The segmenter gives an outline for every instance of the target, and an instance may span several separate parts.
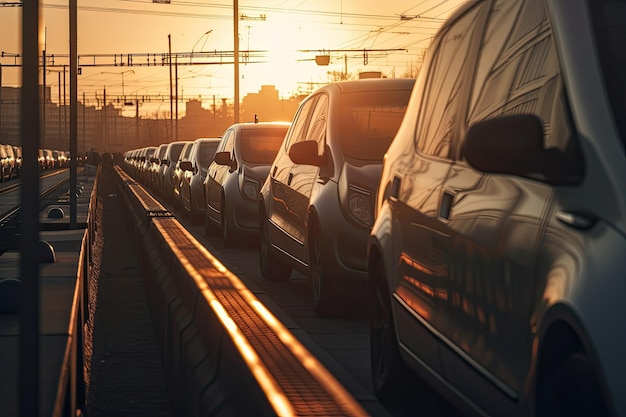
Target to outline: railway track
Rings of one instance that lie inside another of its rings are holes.
[[[19,234],[21,200],[21,181],[15,180],[0,189],[0,255],[7,250],[16,248],[17,244],[16,236]],[[40,177],[40,191],[39,195],[40,207],[41,211],[49,204],[51,199],[59,194],[59,190],[65,185],[69,183],[69,169],[61,169],[53,172],[42,173]]]

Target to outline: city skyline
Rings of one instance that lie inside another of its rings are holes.
[[[275,85],[283,98],[309,92],[319,84],[329,82],[340,73],[357,74],[362,71],[380,71],[386,76],[401,76],[418,65],[422,52],[441,23],[464,0],[389,0],[383,4],[379,2],[290,0],[277,0],[265,5],[258,1],[239,2],[239,51],[254,51],[249,57],[240,56],[240,97],[260,90],[263,85]],[[173,78],[178,79],[178,95],[187,98],[198,98],[205,102],[217,98],[233,99],[233,69],[231,57],[221,58],[219,54],[207,59],[212,65],[189,65],[194,54],[234,51],[233,2],[206,3],[190,1],[159,4],[146,0],[81,0],[78,4],[78,55],[136,55],[168,53],[170,42],[172,54],[193,54],[182,59]],[[112,65],[104,67],[83,67],[78,78],[79,100],[84,92],[88,106],[106,91],[109,96],[169,96],[170,73],[168,66],[113,66],[114,58],[108,58]],[[2,86],[19,86],[19,69],[8,67],[10,55],[21,52],[20,41],[21,7],[0,7],[0,50],[7,55],[0,62],[3,66]],[[51,0],[43,3],[46,54],[60,56],[69,54],[69,25],[67,1]],[[61,82],[58,68],[47,71],[46,85],[51,86],[53,102],[59,100],[57,92]],[[328,56],[329,64],[325,66],[317,65],[314,58],[321,55]],[[148,114],[154,110],[146,106],[141,112]]]

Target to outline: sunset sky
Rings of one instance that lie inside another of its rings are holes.
[[[355,75],[362,71],[381,71],[389,77],[400,76],[409,68],[419,65],[421,55],[438,27],[463,0],[243,0],[239,1],[239,32],[240,50],[265,51],[259,59],[263,63],[245,63],[241,57],[240,76],[240,98],[251,92],[258,92],[263,85],[275,85],[282,97],[287,98],[297,93],[308,93],[319,84],[333,79],[328,72],[340,73],[345,70]],[[233,3],[225,1],[171,0],[171,4],[156,4],[149,0],[78,0],[78,52],[80,56],[126,54],[160,54],[168,52],[168,35],[171,36],[172,54],[234,50],[233,29]],[[169,67],[160,65],[147,67],[115,67],[113,57],[99,60],[112,66],[83,68],[78,80],[80,101],[84,92],[88,105],[94,105],[105,89],[109,98],[120,96],[169,96]],[[184,99],[201,98],[207,108],[211,100],[233,99],[233,66],[229,64],[211,65],[184,65],[190,59],[179,61],[178,72],[179,95]],[[43,14],[46,30],[46,54],[69,54],[68,0],[44,0]],[[21,53],[21,7],[0,7],[0,51],[10,54]],[[2,86],[20,86],[19,69],[3,66],[2,73]],[[58,101],[59,69],[52,69],[47,74],[46,84],[50,87],[53,101]],[[169,110],[169,103],[142,103],[142,113]],[[316,55],[330,54],[330,65],[318,66],[314,60]],[[13,61],[5,57],[0,59],[0,64],[7,65]],[[69,95],[69,73],[66,79],[66,88]],[[219,59],[212,57],[205,60],[218,63]],[[368,50],[366,63],[364,57],[363,49]],[[375,48],[389,51],[374,52]]]

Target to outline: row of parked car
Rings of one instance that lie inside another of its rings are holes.
[[[0,182],[7,181],[20,176],[22,168],[22,147],[14,145],[4,145],[0,144]],[[65,151],[39,148],[38,151],[38,167],[40,171],[68,167],[70,163],[70,155],[69,151]],[[80,154],[77,160],[79,165],[82,165],[84,159]]]
[[[0,183],[17,177],[21,174],[22,156],[21,147],[8,144],[0,144]]]
[[[342,82],[324,86],[305,99],[274,149],[258,133],[252,145],[236,144],[254,124],[231,127],[217,144],[214,156],[202,166],[193,162],[175,164],[198,176],[204,190],[180,205],[199,220],[203,212],[206,233],[220,230],[227,246],[245,241],[244,235],[259,233],[261,271],[266,280],[285,281],[295,268],[311,278],[313,307],[319,315],[339,315],[352,308],[355,297],[367,300],[370,312],[371,367],[374,390],[381,402],[390,404],[407,394],[424,408],[449,402],[468,415],[515,416],[626,416],[626,335],[620,329],[626,291],[626,117],[626,69],[623,58],[626,22],[626,2],[614,0],[497,0],[465,3],[446,23],[434,38],[418,80],[383,79]],[[244,148],[263,144],[267,155],[258,149]]]

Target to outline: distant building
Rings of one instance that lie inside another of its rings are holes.
[[[122,153],[129,150],[147,146],[156,146],[176,140],[191,140],[201,137],[219,137],[233,122],[233,106],[224,98],[220,98],[219,107],[214,99],[211,109],[203,108],[201,99],[191,99],[186,102],[185,116],[177,120],[178,132],[177,136],[169,118],[141,118],[138,113],[133,117],[124,116],[121,108],[110,102],[103,106],[86,106],[79,101],[77,111],[77,147],[79,155],[91,150],[98,152]],[[300,103],[306,96],[295,96],[288,99],[280,99],[279,94],[275,87],[265,85],[259,92],[246,95],[242,100],[240,121],[253,121],[256,114],[260,121],[291,121]],[[63,150],[69,150],[70,106],[51,102],[50,87],[45,87],[44,104],[40,112],[42,131],[40,148]],[[21,146],[20,118],[21,88],[9,87],[0,87],[0,143]]]
[[[279,93],[273,85],[264,85],[258,93],[249,93],[243,98],[242,107],[242,121],[255,121],[255,114],[260,121],[291,121],[303,97],[296,98],[292,98],[285,100],[279,98]]]

